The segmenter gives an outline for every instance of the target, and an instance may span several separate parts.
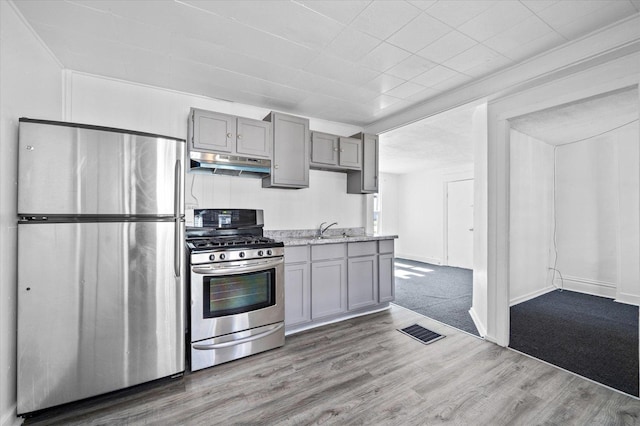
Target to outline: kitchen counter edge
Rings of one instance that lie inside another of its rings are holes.
[[[283,242],[285,246],[292,246],[315,245],[328,244],[343,243],[360,242],[375,241],[380,240],[397,239],[398,235],[358,235],[356,236],[347,236],[345,237],[341,236],[317,238],[302,237],[280,237],[276,240]]]

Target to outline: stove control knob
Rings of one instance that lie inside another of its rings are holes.
[[[265,253],[261,250],[259,250],[257,254],[259,255],[257,256],[263,256],[264,254]]]
[[[245,253],[244,252],[240,252],[239,255],[240,258],[244,258],[245,257]]]
[[[215,255],[213,254],[212,253],[209,257],[210,260],[213,261],[215,260]]]
[[[222,254],[219,255],[220,260],[224,260],[226,256],[223,252]]]
[[[270,250],[267,250],[267,255],[272,255],[272,250],[268,249]]]

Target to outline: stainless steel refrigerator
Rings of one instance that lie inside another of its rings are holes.
[[[19,127],[18,208],[18,281],[17,410],[20,415],[184,372],[185,343],[184,298],[184,236],[183,185],[185,142],[180,139],[108,128],[22,118]]]

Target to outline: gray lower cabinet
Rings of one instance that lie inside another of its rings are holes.
[[[381,303],[395,300],[395,286],[394,263],[394,242],[393,238],[388,240],[378,240],[378,301]]]
[[[352,310],[374,305],[378,303],[378,264],[376,255],[367,256],[352,258],[348,258],[348,309]]]
[[[378,283],[379,289],[378,294],[380,303],[387,302],[395,300],[394,270],[394,253],[380,254],[378,257],[378,262],[379,274]]]
[[[285,279],[285,324],[287,327],[311,321],[311,284],[310,277],[309,246],[294,246],[285,248],[285,265],[284,269]]]
[[[311,290],[309,272],[309,263],[298,263],[300,264],[285,265],[285,324],[288,326],[307,322],[311,320]]]
[[[342,314],[347,314],[353,311],[366,312],[367,308],[375,309],[380,304],[394,300],[394,240],[385,240],[348,243],[336,243],[285,247],[285,324],[288,330],[294,330],[307,323],[321,323],[323,319],[339,319]]]
[[[347,270],[345,260],[331,260],[333,261],[312,262],[312,285],[311,294],[312,302],[311,307],[312,319],[317,319],[341,313],[346,312],[347,308],[346,299],[347,301]]]
[[[366,242],[360,242],[348,243],[348,308],[352,310],[374,305],[378,303],[378,268],[377,263],[378,241],[368,241]]]
[[[347,273],[346,250],[345,244],[328,244],[324,245],[311,245],[311,311],[312,319],[316,319],[338,314],[342,313],[347,311]]]
[[[271,123],[273,139],[273,151],[272,168],[270,176],[263,178],[262,187],[299,188],[305,188],[309,186],[309,147],[310,141],[309,120],[303,118],[280,113],[272,112],[263,120]]]

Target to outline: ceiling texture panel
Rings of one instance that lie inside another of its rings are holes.
[[[9,0],[63,65],[69,69],[231,101],[365,127],[384,118],[423,103],[434,97],[516,64],[639,12],[640,0],[343,0],[245,0],[241,1],[179,0]]]
[[[333,97],[343,105],[370,103],[350,113],[349,124],[365,126],[398,110],[399,106],[411,107],[441,93],[492,73],[638,12],[638,0],[506,0],[494,1],[472,0],[395,1],[252,0],[237,1],[169,0],[122,1],[118,0],[12,0],[19,11],[66,68],[152,85],[162,84],[173,89],[241,102],[256,95],[265,103],[257,106],[272,108],[276,105],[288,105],[291,113],[298,113],[298,103],[310,115],[326,120],[345,121],[344,111],[331,107]],[[320,95],[326,102],[315,102],[309,99]]]

